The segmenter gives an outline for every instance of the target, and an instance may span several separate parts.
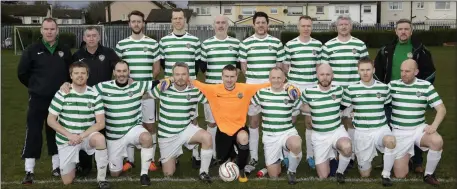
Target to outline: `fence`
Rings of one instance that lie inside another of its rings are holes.
[[[126,25],[97,25],[101,35],[101,41],[104,46],[114,48],[117,42],[131,35],[131,29]],[[446,29],[456,28],[456,21],[447,21],[445,22],[421,23],[413,23],[413,30],[423,30]],[[168,34],[173,30],[170,24],[148,24],[145,29],[145,34],[154,36],[157,40]],[[214,31],[212,25],[192,25],[187,28],[188,32],[198,37],[202,41],[214,35]],[[356,24],[352,27],[354,31],[369,31],[390,30],[394,30],[395,25],[392,23],[388,24]],[[76,34],[76,44],[80,44],[82,42],[84,30],[88,25],[73,25],[69,26],[63,25],[59,27],[60,32],[70,32]],[[229,26],[229,32],[235,33],[238,39],[243,40],[245,37],[254,33],[253,27],[248,25],[238,25],[234,26]],[[297,31],[297,25],[269,25],[269,34],[278,38],[279,38],[282,31]],[[313,23],[313,32],[318,32],[335,31],[335,26],[331,23]],[[14,38],[14,32],[13,30],[14,26],[8,25],[2,27],[1,37],[2,45],[6,38]],[[38,26],[31,26],[21,25],[22,28],[27,27],[40,27]]]

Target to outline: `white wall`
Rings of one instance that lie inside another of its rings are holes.
[[[364,5],[363,3],[360,10],[362,14],[362,24],[373,24],[377,23],[377,5],[375,4],[369,3],[365,3]],[[364,6],[371,6],[371,13],[364,13],[363,10],[364,10]]]
[[[189,9],[193,9],[195,13],[195,8],[210,7],[210,14],[208,15],[199,15],[193,16],[191,17],[189,25],[209,25],[213,24],[214,18],[215,16],[220,14],[220,10],[219,6],[216,6],[204,5],[202,6],[189,6]],[[233,8],[232,10],[232,16],[233,14]],[[222,11],[223,13],[223,8]],[[229,16],[231,15],[226,15]]]
[[[328,5],[328,16],[332,21],[333,22],[337,20],[338,16],[342,15],[335,12],[337,7],[342,6],[347,6],[349,9],[349,15],[351,18],[353,22],[365,24],[372,24],[376,23],[377,7],[375,3],[363,3],[362,5],[358,4],[332,4]],[[364,5],[370,5],[371,7],[371,13],[363,13],[363,9]]]

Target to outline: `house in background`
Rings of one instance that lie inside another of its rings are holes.
[[[397,21],[402,18],[410,19],[413,23],[434,22],[455,22],[456,18],[456,2],[452,1],[436,1],[432,2],[412,1],[405,2],[395,1],[388,2],[381,2],[381,23],[388,23],[393,24]]]
[[[84,12],[80,9],[54,9],[52,12],[52,17],[55,18],[58,24],[64,24],[62,25],[69,24],[73,24],[71,25],[78,24],[85,24],[85,17]]]
[[[167,7],[162,4],[155,1],[114,1],[108,5],[105,9],[106,18],[106,22],[127,21],[128,21],[128,15],[131,11],[136,10],[141,11],[144,15],[145,13],[145,19],[148,18],[149,14],[150,13],[152,9],[167,9]],[[109,8],[112,10],[110,10],[111,16],[111,20],[109,20]]]
[[[52,13],[51,9],[52,10],[50,5],[12,5],[2,4],[1,7],[1,14],[7,16],[18,19],[22,20],[22,24],[41,24],[44,19],[48,17],[51,17]]]

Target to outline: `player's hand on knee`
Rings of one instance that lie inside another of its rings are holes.
[[[427,125],[424,129],[425,133],[430,134],[432,134],[436,132],[437,128],[436,127],[431,125]]]
[[[66,94],[68,94],[70,92],[71,88],[71,84],[69,82],[65,82],[65,84],[64,82],[60,88],[60,91]]]
[[[298,100],[300,97],[301,93],[299,89],[293,85],[289,84],[286,84],[285,86],[285,90],[286,90],[291,100]]]
[[[82,139],[80,135],[75,134],[71,134],[69,137],[68,135],[69,145],[76,145],[80,143],[81,143]]]

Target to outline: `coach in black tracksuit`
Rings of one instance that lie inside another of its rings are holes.
[[[26,135],[24,147],[22,151],[22,157],[25,161],[26,176],[23,181],[24,185],[33,183],[35,159],[39,159],[41,155],[42,139],[42,129],[48,115],[48,110],[51,101],[61,85],[65,82],[70,80],[69,71],[69,66],[72,61],[70,48],[56,39],[58,32],[57,24],[53,19],[47,18],[42,22],[41,32],[43,36],[41,40],[33,44],[23,51],[18,67],[18,78],[23,85],[28,88],[29,98],[26,124]],[[46,124],[46,134],[48,154],[53,156],[53,169],[52,174],[55,176],[60,176],[57,146],[55,138],[55,131]]]
[[[84,33],[84,38],[79,50],[73,54],[73,61],[81,61],[86,63],[89,67],[89,76],[87,82],[87,86],[94,86],[101,82],[112,80],[114,65],[120,60],[116,53],[110,48],[102,46],[99,42],[100,38],[99,32],[97,31],[95,27],[87,27]],[[81,150],[79,154],[80,156],[80,160],[79,167],[77,167],[77,171],[80,176],[85,176],[91,171],[92,167],[92,162],[93,156],[89,156],[85,151]],[[105,134],[105,129],[99,131],[103,134]]]

